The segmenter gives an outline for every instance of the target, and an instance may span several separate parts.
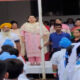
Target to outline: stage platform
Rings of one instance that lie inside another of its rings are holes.
[[[42,72],[42,65],[35,65],[33,66],[29,64],[31,63],[27,62],[26,63],[24,67],[25,73],[28,74],[41,74]],[[45,61],[45,68],[46,74],[53,74],[54,73],[52,67],[52,63],[49,61]]]

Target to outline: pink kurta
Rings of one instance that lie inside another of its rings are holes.
[[[25,37],[25,43],[27,54],[28,59],[30,57],[40,57],[41,56],[41,52],[39,48],[40,44],[40,31],[39,24],[38,23],[32,24],[26,23],[26,25],[23,25],[22,28],[23,28],[21,32],[21,35]],[[43,30],[43,34],[45,32],[46,35],[46,32],[49,33],[47,29],[44,27]],[[33,26],[33,27],[32,28],[32,26]]]
[[[39,34],[35,34],[28,32],[26,32],[22,31],[22,33],[25,37],[25,42],[27,54],[27,57],[31,57],[35,56],[38,57],[42,55],[40,54],[41,52],[39,48],[38,48],[40,44],[40,35]]]

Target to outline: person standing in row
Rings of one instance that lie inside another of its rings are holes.
[[[35,16],[29,16],[28,21],[29,22],[24,23],[21,28],[21,32],[23,43],[25,44],[26,48],[27,55],[28,59],[32,66],[33,65],[35,64],[40,65],[41,59],[41,50],[39,49],[40,43],[40,39],[43,38],[44,39],[44,43],[48,41],[49,33],[47,29],[46,29],[44,25],[43,25],[42,29],[43,35],[44,36],[40,37],[40,26],[38,21],[37,23],[37,20]],[[47,50],[48,49],[45,49],[45,54]]]
[[[18,28],[18,22],[16,21],[11,21],[12,27],[11,32],[12,32],[16,34],[17,34],[20,39],[21,51],[21,56],[25,56],[25,48],[23,43],[22,45],[22,41],[20,33],[21,33],[20,28]]]
[[[50,58],[51,58],[53,53],[60,50],[61,49],[59,45],[60,40],[65,37],[69,39],[70,40],[71,39],[70,34],[60,31],[62,30],[62,25],[60,24],[54,24],[54,27],[56,32],[50,34],[49,39],[49,41],[43,45],[46,46],[47,46],[51,44],[52,46],[52,48]]]

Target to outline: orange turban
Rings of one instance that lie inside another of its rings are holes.
[[[3,23],[2,25],[1,23],[0,29],[4,28],[5,26],[9,28],[11,28],[12,24],[11,26],[11,23]]]

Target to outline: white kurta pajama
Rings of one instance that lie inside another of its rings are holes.
[[[72,52],[68,60],[68,63],[65,70],[64,76],[64,80],[78,80],[79,79],[80,80],[79,77],[80,76],[75,74],[78,72],[79,74],[79,70],[78,65],[76,65],[78,57],[77,56],[77,49],[80,45],[80,41],[79,43],[75,43],[77,44],[73,47]]]
[[[74,70],[74,76],[73,74],[72,80],[80,80],[80,63],[79,65],[75,65]]]
[[[57,65],[58,69],[58,72],[59,80],[65,80],[63,79],[65,67],[64,64],[65,57],[66,49],[61,49],[61,50],[54,53],[51,59],[51,61],[53,65]]]

